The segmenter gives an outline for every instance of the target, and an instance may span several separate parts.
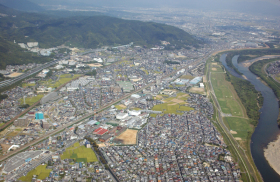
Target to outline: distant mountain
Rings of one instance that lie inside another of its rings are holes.
[[[22,28],[17,30],[15,34],[20,35],[18,41],[27,41],[35,40],[39,42],[41,46],[48,47],[58,46],[59,45],[64,44],[81,47],[92,48],[100,47],[106,45],[110,45],[127,44],[131,42],[141,45],[160,45],[162,41],[167,41],[178,47],[196,46],[200,42],[184,31],[175,27],[163,24],[148,22],[134,21],[124,20],[116,18],[104,16],[94,16],[92,17],[76,17],[52,20],[39,26]],[[23,38],[27,36],[30,38]]]
[[[0,69],[4,69],[6,64],[21,64],[29,62],[35,62],[46,61],[45,58],[26,52],[17,45],[13,43],[14,39],[18,43],[25,43],[31,41],[39,42],[40,47],[52,47],[64,44],[74,47],[95,48],[107,45],[110,46],[127,44],[133,42],[137,45],[144,45],[148,46],[161,45],[161,41],[166,41],[170,42],[170,46],[167,48],[175,49],[179,49],[183,47],[187,48],[191,46],[197,47],[201,42],[186,32],[178,28],[168,25],[150,22],[132,21],[105,16],[85,16],[61,18],[40,13],[31,13],[23,12],[11,9],[0,4],[0,13],[8,15],[0,17]]]
[[[22,11],[27,11],[40,12],[45,10],[44,8],[35,3],[31,2],[27,0],[0,0],[0,4],[1,4],[7,7]]]

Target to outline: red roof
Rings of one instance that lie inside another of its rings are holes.
[[[102,135],[107,132],[109,131],[103,128],[99,128],[97,129],[92,133],[99,135]]]

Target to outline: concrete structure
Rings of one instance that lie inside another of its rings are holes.
[[[19,127],[25,127],[29,124],[29,120],[27,116],[23,116],[25,117],[18,118],[18,119],[14,121],[14,126]]]
[[[40,104],[44,104],[50,101],[51,101],[58,96],[57,92],[52,92],[46,95],[41,99]]]
[[[42,120],[42,128],[45,129],[49,129],[50,125],[49,124],[46,120]]]
[[[204,88],[204,84],[202,83],[200,83],[200,88]]]

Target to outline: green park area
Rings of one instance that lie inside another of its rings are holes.
[[[175,114],[182,115],[183,113],[183,111],[188,111],[193,110],[193,108],[186,106],[189,104],[185,101],[189,98],[188,94],[184,93],[178,93],[177,92],[176,97],[169,97],[166,95],[159,95],[155,98],[158,100],[160,100],[164,102],[163,104],[155,105],[152,109],[152,110],[157,111],[161,111],[165,114]],[[156,114],[152,114],[149,116],[154,117],[156,116]]]
[[[38,101],[43,97],[45,96],[43,95],[36,95],[38,96],[30,97],[26,97],[25,99],[25,103],[30,105],[30,106],[37,102]],[[24,99],[22,98],[19,100],[21,104],[22,106],[24,103]]]
[[[225,117],[224,120],[224,122],[227,126],[231,132],[231,133],[235,138],[239,138],[243,140],[247,140],[248,138],[248,132],[253,132],[253,128],[250,125],[250,119],[241,118],[233,117]]]
[[[60,75],[58,80],[56,81],[51,80],[53,79],[48,79],[50,80],[40,82],[40,86],[41,85],[48,87],[56,88],[76,78],[82,75],[78,74],[73,74],[75,75],[67,74],[62,74],[64,75]]]
[[[98,161],[98,160],[94,152],[91,148],[87,148],[84,146],[80,146],[79,141],[68,148],[66,150],[61,156],[61,158],[62,160],[67,159],[73,159],[77,162],[85,162],[83,163],[90,162],[94,162]]]
[[[232,87],[231,83],[225,80],[225,73],[216,73],[212,72],[211,75],[211,82],[216,96],[223,113],[227,114],[231,114],[233,116],[241,117],[245,117],[244,114],[246,112],[243,112],[243,106],[236,93],[233,86]]]
[[[37,179],[41,179],[42,180],[49,176],[49,175],[52,170],[53,169],[46,169],[46,165],[39,165],[39,166],[29,172],[28,173],[26,176],[23,176],[18,179],[25,182],[29,182],[32,181],[33,175],[37,175],[38,176]]]

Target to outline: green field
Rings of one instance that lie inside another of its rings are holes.
[[[81,76],[80,74],[76,74],[72,76],[70,75],[72,74],[63,74],[62,76],[61,74],[58,81],[54,81],[51,79],[47,80],[49,81],[44,81],[40,82],[40,86],[41,85],[48,87],[56,88],[63,84],[64,84],[72,80],[73,79],[77,78],[77,77]]]
[[[177,114],[181,115],[184,113],[181,111],[189,111],[194,109],[187,106],[187,101],[188,95],[184,93],[177,93],[177,95],[176,97],[172,97],[166,98],[164,99],[161,94],[160,97],[162,97],[162,99],[160,99],[158,96],[157,99],[160,100],[161,100],[165,103],[162,104],[156,105],[152,108],[152,110],[157,111],[161,111],[165,114]],[[149,115],[152,116],[156,116],[153,114]]]
[[[233,117],[226,117],[225,116],[224,121],[230,130],[235,131],[238,133],[236,134],[231,134],[235,137],[239,137],[244,140],[247,140],[248,134],[248,132],[252,132],[253,130],[249,123],[250,123],[250,119],[241,118]]]
[[[32,87],[36,85],[35,83],[23,83],[22,86],[24,88],[30,86]]]
[[[237,96],[234,89],[230,83],[225,80],[225,74],[223,73],[216,73],[212,72],[211,75],[211,82],[216,96],[221,108],[223,113],[228,114],[232,114],[230,115],[235,116],[244,117],[244,115],[242,111],[242,106],[238,101],[236,98]]]
[[[41,99],[44,95],[36,95],[38,96],[30,97],[26,97],[25,100],[26,104],[29,104],[31,106],[32,105]],[[24,103],[24,101],[22,97],[19,101],[20,101],[21,105],[25,104]]]
[[[91,148],[87,148],[84,146],[80,146],[80,145],[78,142],[68,148],[66,150],[61,156],[61,158],[62,160],[67,159],[73,159],[77,162],[85,162],[83,163],[90,162],[94,162],[98,161],[98,160],[94,152]]]
[[[39,165],[38,167],[32,170],[25,176],[20,177],[19,180],[28,182],[32,181],[33,175],[37,175],[38,176],[37,178],[42,180],[49,176],[49,175],[52,170],[53,169],[46,169],[46,165]]]
[[[115,105],[115,108],[118,110],[122,110],[127,108],[125,107],[123,107],[119,105]]]

